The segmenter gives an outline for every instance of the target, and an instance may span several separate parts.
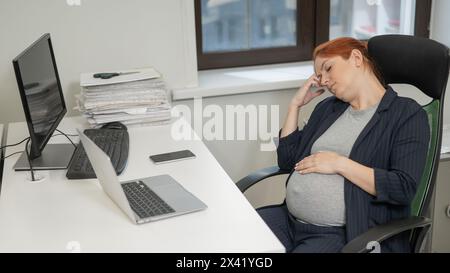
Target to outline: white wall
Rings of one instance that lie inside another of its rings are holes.
[[[431,23],[431,38],[436,40],[450,47],[450,32],[449,28],[450,24],[450,1],[446,0],[433,0],[433,9]]]

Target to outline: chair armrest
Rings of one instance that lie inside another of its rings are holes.
[[[273,167],[264,168],[252,173],[245,177],[239,180],[236,184],[240,191],[244,193],[246,190],[252,186],[260,181],[270,177],[284,174],[288,174],[291,172],[286,170],[282,170],[277,166],[271,166]]]
[[[414,216],[409,218],[398,220],[392,221],[388,223],[374,227],[351,241],[340,251],[343,253],[366,253],[371,251],[371,249],[367,249],[369,242],[378,242],[380,243],[387,239],[388,239],[405,231],[412,230],[416,228],[422,228],[431,226],[432,220],[427,218]]]

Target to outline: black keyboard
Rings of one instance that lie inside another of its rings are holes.
[[[117,174],[121,174],[125,167],[127,162],[129,149],[129,136],[127,130],[109,129],[86,129],[84,132],[86,136],[90,138],[95,143],[109,156]],[[82,145],[81,141],[75,151],[69,164],[66,176],[69,179],[85,179],[96,178],[95,173]]]
[[[156,216],[173,212],[175,211],[144,183],[141,181],[138,182],[129,182],[121,184],[127,198],[133,211],[141,218],[147,218],[152,216]]]

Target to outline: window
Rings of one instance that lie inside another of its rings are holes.
[[[416,4],[416,0],[355,0],[351,1],[345,0],[330,0],[330,30],[329,35],[330,39],[345,36],[351,36],[362,40],[366,40],[376,35],[389,34],[399,34],[414,35],[415,18]]]
[[[431,0],[276,0],[194,0],[196,15],[197,47],[198,65],[199,69],[208,69],[311,60],[311,52],[315,46],[330,39],[343,36],[350,36],[364,40],[376,35],[392,33],[411,34],[428,37],[429,33],[428,26],[430,20]]]
[[[233,51],[257,49],[263,48],[296,46],[296,36],[297,28],[296,24],[297,12],[296,0],[291,0],[283,2],[279,2],[279,0],[265,1],[214,1],[202,0],[202,29],[204,38],[202,44],[204,53],[227,51]]]

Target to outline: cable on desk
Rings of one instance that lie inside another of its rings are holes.
[[[25,152],[23,151],[18,151],[20,152],[16,152],[2,158],[5,159],[6,159],[14,155]]]
[[[68,135],[57,129],[55,130],[57,131],[61,134],[65,136],[71,143],[76,149],[77,147],[75,143],[74,145],[74,142],[70,139]]]
[[[23,143],[25,141],[30,139],[30,137],[28,137],[15,144],[7,145],[0,147],[0,150],[5,148],[10,147],[16,146]],[[0,159],[6,159],[14,155],[25,152],[23,151],[19,151],[6,156],[0,156]],[[56,134],[52,136],[52,138],[54,137],[63,135],[67,137],[76,137],[79,135],[73,135],[65,134],[61,132],[60,134]],[[70,142],[74,145],[75,145],[72,141]],[[68,138],[69,140],[71,139],[69,138]]]
[[[23,143],[24,142],[29,139],[31,138],[29,137],[26,138],[19,142],[15,144],[6,145],[2,147],[0,147],[0,150],[4,149],[8,147],[11,147],[16,146]]]
[[[28,150],[28,147],[30,140],[29,138],[28,141],[26,143],[25,147],[25,151],[29,164],[31,175],[32,181],[36,181],[35,178],[33,169],[30,157]]]
[[[76,135],[70,134],[66,134],[64,135],[66,136],[73,137],[77,137],[80,135],[74,134]],[[61,136],[62,136],[65,134],[59,133],[58,134],[52,135],[52,137]]]

